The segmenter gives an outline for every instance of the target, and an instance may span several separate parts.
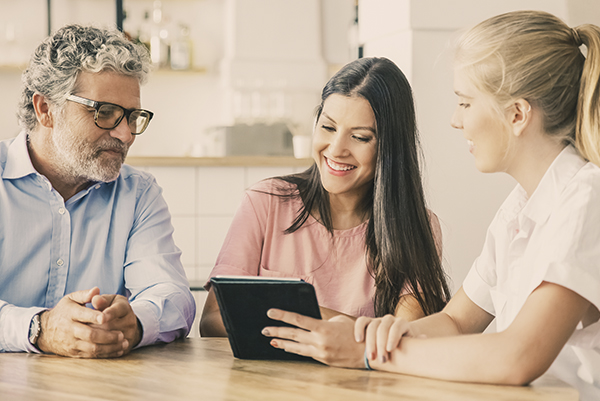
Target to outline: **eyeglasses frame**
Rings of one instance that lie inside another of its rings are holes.
[[[94,119],[95,125],[99,128],[109,130],[116,128],[120,124],[124,117],[126,117],[128,126],[129,126],[129,118],[131,114],[136,111],[142,111],[149,114],[148,123],[142,132],[136,133],[131,132],[132,135],[141,135],[147,128],[149,124],[153,117],[154,113],[148,110],[135,108],[131,109],[127,109],[117,104],[112,103],[108,102],[100,102],[85,98],[77,95],[72,94],[67,97],[67,100],[93,108],[95,111],[94,115]],[[113,127],[107,128],[99,126],[97,120],[100,107],[104,105],[109,105],[117,107],[123,110],[123,114],[117,121]]]

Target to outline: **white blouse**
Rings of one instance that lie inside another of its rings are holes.
[[[600,309],[600,168],[582,159],[572,146],[567,146],[553,162],[530,198],[519,184],[501,206],[489,228],[482,252],[473,265],[463,284],[463,288],[468,297],[481,308],[495,316],[497,331],[503,331],[511,324],[529,296],[543,281],[555,283],[576,292]],[[560,378],[578,388],[583,399],[600,400],[600,321],[583,328],[580,323],[550,370]]]

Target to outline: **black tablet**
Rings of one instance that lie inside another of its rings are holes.
[[[315,318],[321,319],[320,311],[314,288],[311,284],[295,278],[276,278],[257,276],[217,276],[210,279],[219,306],[223,322],[227,331],[230,344],[235,357],[242,359],[303,360],[310,359],[275,348],[270,345],[271,338],[260,334],[264,327],[271,326],[291,326],[283,322],[270,319],[266,314],[269,309],[276,308],[297,313]]]

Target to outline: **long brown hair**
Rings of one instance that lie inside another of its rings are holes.
[[[362,97],[368,101],[374,113],[377,127],[378,151],[375,176],[371,190],[364,196],[363,207],[369,217],[365,242],[369,270],[374,278],[376,286],[374,304],[376,317],[390,313],[394,314],[402,293],[406,287],[414,295],[425,314],[430,314],[441,310],[450,297],[450,293],[431,229],[429,213],[425,201],[419,165],[419,143],[411,88],[405,76],[393,62],[384,58],[365,58],[349,63],[330,79],[322,91],[321,103],[317,110],[317,121],[326,99],[333,94]],[[318,167],[314,165],[304,172],[278,178],[284,181],[294,184],[304,206],[286,233],[291,233],[299,229],[309,217],[311,211],[316,210],[323,225],[333,234],[328,192],[323,188]]]

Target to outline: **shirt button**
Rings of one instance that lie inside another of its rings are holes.
[[[61,208],[63,207],[59,208],[58,213],[59,211],[59,214],[63,215],[65,212],[66,211],[65,208]]]
[[[57,263],[58,266],[62,266],[64,263],[65,262],[61,259],[58,259],[56,263]]]
[[[98,183],[95,187],[95,189],[100,189],[100,185]]]

